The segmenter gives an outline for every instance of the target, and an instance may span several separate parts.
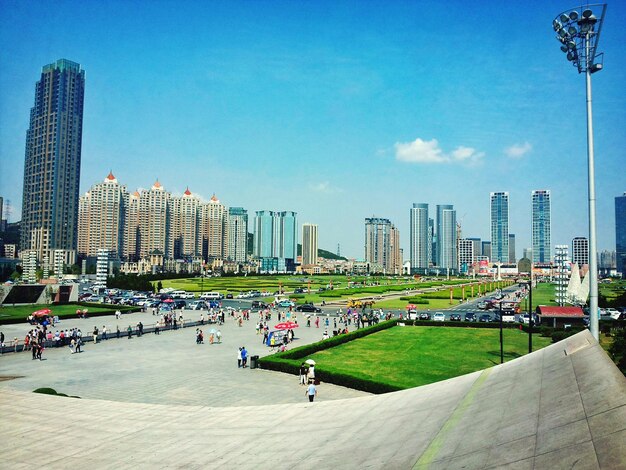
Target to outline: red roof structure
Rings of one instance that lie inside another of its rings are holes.
[[[557,306],[537,306],[537,314],[545,318],[584,318],[584,313],[581,307],[568,306],[566,307]]]

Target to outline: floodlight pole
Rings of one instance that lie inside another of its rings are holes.
[[[587,142],[588,164],[588,184],[589,228],[589,253],[590,285],[590,296],[589,300],[590,310],[590,332],[596,340],[599,340],[598,299],[598,280],[597,259],[596,236],[596,206],[595,183],[594,152],[593,129],[592,105],[591,69],[590,56],[590,36],[591,32],[587,32],[585,36],[586,64],[586,97],[587,119]]]
[[[500,364],[503,364],[504,361],[503,356],[503,327],[502,310],[502,306],[503,298],[501,298],[499,304],[499,318],[500,340]]]

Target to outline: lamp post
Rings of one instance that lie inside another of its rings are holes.
[[[561,49],[577,69],[579,73],[586,73],[587,137],[588,172],[588,201],[589,223],[589,264],[590,286],[589,302],[590,308],[590,330],[595,339],[599,340],[598,321],[598,294],[596,232],[596,208],[593,133],[591,74],[603,69],[603,54],[596,52],[607,4],[594,4],[574,8],[558,15],[553,21],[553,28],[557,34],[556,38],[561,42]],[[599,17],[595,15],[593,10],[600,12]]]

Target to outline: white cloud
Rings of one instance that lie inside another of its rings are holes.
[[[505,154],[510,158],[517,159],[521,158],[532,150],[532,146],[528,141],[523,144],[515,144],[509,147],[504,150]]]
[[[323,181],[325,182],[321,182],[313,184],[309,184],[309,187],[312,191],[324,193],[333,193],[340,192],[341,190],[337,188],[332,187],[328,181]]]
[[[459,146],[449,155],[443,152],[439,145],[438,141],[434,139],[427,141],[417,138],[415,141],[406,143],[396,142],[395,147],[397,160],[410,163],[455,163],[476,164],[485,156],[484,152],[478,152],[473,148],[463,146]]]

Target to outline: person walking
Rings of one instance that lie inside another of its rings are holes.
[[[300,367],[299,373],[300,371],[299,380],[299,384],[302,385],[306,385],[306,381],[307,369],[306,364],[303,362]]]
[[[242,363],[242,367],[245,368],[247,367],[247,361],[248,353],[244,346],[241,351]]]
[[[119,328],[119,325],[116,325],[116,335],[117,339],[119,339],[121,335],[121,332]]]
[[[308,396],[309,402],[313,402],[315,397],[316,395],[317,397],[317,391],[316,387],[314,383],[310,383],[307,388],[305,392],[305,396],[309,395]]]
[[[94,326],[93,335],[93,341],[95,345],[97,342],[98,334],[98,330],[97,326]]]
[[[221,337],[222,335],[220,330],[218,329],[216,333],[216,335],[217,343],[220,344],[221,342]]]
[[[127,329],[128,337],[128,339],[131,339],[132,335],[132,328],[130,324]]]
[[[108,340],[107,331],[106,325],[103,325],[102,332],[102,337],[104,340]]]
[[[237,359],[238,363],[238,368],[241,368],[242,362],[242,348],[240,347],[238,351]]]

